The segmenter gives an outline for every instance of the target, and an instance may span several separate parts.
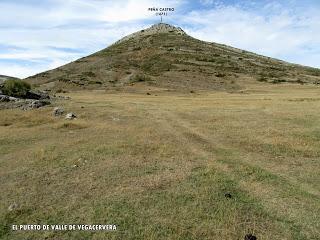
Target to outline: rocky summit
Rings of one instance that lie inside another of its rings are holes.
[[[123,38],[116,42],[116,44],[118,44],[124,41],[126,41],[131,39],[135,39],[137,40],[146,36],[163,33],[174,33],[180,35],[186,35],[186,34],[180,27],[176,27],[168,24],[163,23],[159,23],[159,24],[152,25],[152,26],[144,30],[139,31],[135,33],[129,35]]]

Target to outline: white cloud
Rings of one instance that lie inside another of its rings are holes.
[[[11,3],[0,3],[1,14],[0,15],[0,25],[30,27],[39,27],[39,26],[47,28],[67,23],[71,21],[79,21],[83,20],[92,21],[119,22],[139,20],[150,18],[154,13],[148,12],[148,7],[176,7],[182,4],[184,1],[174,0],[120,0],[116,1],[108,0],[64,0],[55,0],[53,5],[43,8],[43,6],[25,5],[13,2]]]
[[[7,74],[20,77],[26,77],[32,74],[60,66],[85,55],[92,53],[101,49],[130,33],[137,31],[146,25],[139,20],[149,18],[151,14],[147,12],[148,7],[157,6],[177,6],[180,1],[172,1],[164,0],[160,1],[150,0],[143,0],[138,3],[132,0],[124,1],[104,1],[94,0],[90,1],[82,0],[56,0],[51,4],[35,6],[35,5],[26,5],[13,2],[9,3],[5,2],[0,3],[0,46],[9,44],[21,49],[20,50],[8,52],[0,52],[0,59],[2,63],[0,67],[1,74]],[[61,48],[84,49],[82,53],[76,53],[54,49],[51,47]],[[30,65],[18,64],[23,60],[30,60]],[[5,60],[12,60],[4,64]],[[16,63],[12,62],[16,59]]]
[[[1,74],[22,77],[26,77],[40,72],[58,67],[83,56],[93,53],[104,48],[113,42],[124,36],[129,32],[133,32],[141,28],[138,26],[132,26],[128,26],[123,28],[112,27],[96,29],[80,29],[76,30],[72,29],[59,29],[23,31],[14,31],[4,37],[0,40],[0,44],[10,42],[11,45],[21,48],[20,50],[1,52],[0,50],[0,60],[12,60],[7,64],[0,64],[0,70]],[[30,65],[18,65],[19,61],[29,61]],[[75,49],[83,49],[84,52],[68,51],[68,48]],[[13,63],[14,59],[18,60],[17,63]],[[0,30],[0,36],[4,31]]]
[[[14,77],[23,78],[27,76],[30,76],[43,71],[47,70],[47,66],[38,66],[32,65],[34,66],[27,65],[13,64],[7,65],[9,64],[4,64],[0,62],[1,75],[14,76]]]
[[[218,6],[222,6],[223,4],[224,3],[220,0],[200,0],[200,3],[205,6],[211,6],[213,5]]]
[[[184,22],[192,26],[186,29],[189,34],[197,38],[208,41],[212,41],[229,45],[266,55],[291,61],[303,64],[310,64],[311,61],[306,61],[301,56],[306,54],[305,50],[306,46],[320,46],[320,17],[320,10],[316,13],[305,12],[301,14],[295,15],[285,10],[273,15],[263,15],[252,12],[236,7],[231,6],[200,11],[193,11],[184,18]],[[316,66],[320,66],[320,57],[318,53],[319,48],[315,48],[314,51],[308,51],[309,57],[316,60],[311,65]]]
[[[189,2],[194,10],[186,13],[182,10],[187,1],[169,0],[138,0],[121,0],[117,1],[105,0],[46,0],[36,5],[28,4],[22,4],[13,0],[12,2],[6,1],[0,3],[0,74],[7,74],[22,77],[26,77],[39,72],[60,66],[70,61],[97,51],[126,35],[146,27],[152,18],[156,22],[157,18],[147,11],[147,7],[174,7],[178,10],[170,19],[178,26],[184,25],[187,33],[199,39],[218,42],[270,56],[306,65],[320,66],[320,9],[307,8],[296,10],[289,7],[285,8],[276,2],[271,2],[255,11],[237,5],[225,6],[222,0],[200,0],[205,9],[199,10],[193,3]],[[18,49],[2,51],[1,46],[9,44]],[[24,63],[14,62],[14,59],[29,61],[29,66]],[[79,51],[67,51],[67,48],[74,49],[79,49]]]
[[[130,33],[137,31],[146,26],[141,20],[149,18],[151,13],[147,12],[148,7],[166,6],[175,7],[182,3],[182,1],[157,0],[143,0],[139,1],[127,0],[114,1],[108,0],[104,1],[98,0],[56,0],[40,6],[20,4],[13,2],[0,2],[0,46],[9,44],[21,49],[17,51],[2,52],[0,47],[0,61],[18,59],[16,64],[9,63],[0,65],[0,74],[4,73],[15,76],[26,77],[39,71],[47,70],[65,64],[70,61],[97,51],[103,48]],[[74,53],[59,51],[49,48],[53,46],[59,48],[83,49],[83,53]],[[22,60],[29,60],[30,66],[22,66],[17,63]],[[40,67],[31,63],[36,62],[44,62]],[[28,67],[34,70],[25,69]]]

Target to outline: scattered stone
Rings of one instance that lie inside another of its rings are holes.
[[[224,196],[229,199],[233,198],[231,197],[233,196],[229,193],[225,193],[225,195]]]
[[[255,236],[251,234],[247,234],[247,236],[246,234],[244,240],[257,240],[256,236]]]
[[[147,95],[151,95],[151,93],[147,92]]]
[[[76,118],[77,116],[73,113],[71,112],[67,114],[65,118],[65,119],[70,120],[72,120]]]
[[[71,168],[75,168],[79,166],[75,164],[71,166],[73,167]]]
[[[68,100],[72,99],[68,96],[55,95],[53,96],[55,99]]]
[[[64,109],[60,107],[55,107],[53,111],[53,115],[56,116],[62,116],[64,112]]]
[[[195,93],[195,91],[191,90],[190,93]]]
[[[85,106],[81,106],[81,109],[85,108],[83,107]]]
[[[18,208],[18,204],[16,203],[11,204],[8,208],[8,212],[9,210],[10,212]]]

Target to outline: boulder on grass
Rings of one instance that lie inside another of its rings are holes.
[[[64,109],[60,107],[55,107],[53,111],[53,115],[59,117],[57,116],[62,116],[64,112]]]
[[[8,211],[10,211],[10,212],[15,210],[19,207],[17,203],[13,202],[15,203],[13,203],[8,207]]]
[[[72,113],[68,113],[65,118],[65,119],[70,120],[72,120],[76,118],[77,117],[74,113],[70,112]]]

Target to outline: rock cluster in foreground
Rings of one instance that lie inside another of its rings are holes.
[[[35,92],[31,91],[27,94],[26,98],[22,98],[14,97],[2,94],[2,92],[0,92],[0,109],[20,108],[24,110],[35,109],[51,104],[50,100],[50,96],[48,94],[41,92]]]

